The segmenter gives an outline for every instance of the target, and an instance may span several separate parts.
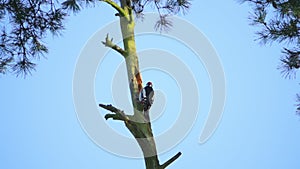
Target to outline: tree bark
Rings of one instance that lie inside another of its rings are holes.
[[[131,119],[135,116],[131,116],[127,115],[122,111],[118,109],[111,105],[109,105],[99,104],[99,106],[103,108],[112,112],[114,113],[112,114],[106,114],[105,116],[106,120],[110,118],[114,119],[112,120],[117,120],[124,121],[125,125],[133,135],[137,141],[143,152],[146,169],[164,169],[181,156],[181,152],[178,153],[167,161],[164,164],[160,165],[157,154],[156,149],[155,143],[152,130],[151,128],[151,124],[150,122],[146,123],[142,123],[136,122]]]
[[[134,110],[134,115],[136,118],[131,122],[126,124],[127,127],[136,139],[143,152],[146,168],[147,169],[158,169],[160,165],[158,160],[156,147],[151,126],[151,121],[147,122],[143,115],[143,109],[138,101],[139,95],[139,91],[137,75],[140,75],[139,65],[136,47],[134,29],[135,24],[132,12],[130,1],[126,0],[121,0],[121,6],[130,17],[120,17],[120,24],[122,33],[124,48],[126,52],[125,58],[128,78],[129,87],[131,92],[131,97],[132,103]],[[142,81],[142,77],[139,77],[139,80]]]
[[[114,113],[112,114],[106,114],[105,117],[107,119],[119,120],[124,121],[125,125],[135,138],[137,141],[143,153],[146,169],[161,169],[165,168],[179,157],[182,153],[179,153],[163,164],[161,166],[158,159],[156,146],[151,126],[151,122],[149,116],[145,116],[148,112],[143,112],[143,106],[138,100],[140,91],[142,87],[142,79],[139,68],[138,56],[137,55],[134,30],[135,26],[133,12],[131,8],[131,0],[120,0],[121,6],[117,6],[117,4],[110,0],[103,0],[117,10],[118,14],[116,16],[120,16],[120,25],[123,39],[123,43],[124,47],[123,49],[112,43],[107,36],[105,42],[103,42],[104,45],[113,49],[123,55],[125,59],[128,78],[128,82],[130,90],[132,103],[134,109],[134,115],[132,116],[127,115],[122,111],[110,105],[99,104],[99,106]]]

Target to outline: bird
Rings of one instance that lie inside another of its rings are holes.
[[[152,86],[153,86],[152,82],[147,82],[146,86],[141,90],[139,98],[139,100],[143,105],[143,109],[144,111],[148,111],[152,105],[154,101],[154,91]]]

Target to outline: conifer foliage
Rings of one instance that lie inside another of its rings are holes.
[[[47,56],[44,54],[48,53],[48,48],[43,40],[48,34],[59,35],[64,28],[64,22],[70,11],[75,12],[79,12],[86,7],[93,7],[97,3],[102,3],[107,0],[66,0],[61,3],[57,0],[0,0],[0,32],[1,36],[0,41],[0,74],[13,73],[17,75],[25,76],[32,73],[33,70],[35,70],[37,63],[41,56]],[[176,14],[180,12],[185,14],[192,4],[187,0],[127,0],[133,10],[136,17],[142,17],[144,12],[147,7],[151,10],[155,9],[160,15],[160,20],[155,24],[155,28],[160,31],[166,31],[171,28],[172,23],[167,17],[172,14]],[[111,1],[117,4],[121,2],[118,1]]]
[[[286,45],[282,50],[281,58],[280,59],[280,63],[278,67],[285,78],[296,78],[296,74],[300,67],[300,0],[240,0],[243,2],[248,2],[252,6],[252,10],[251,14],[249,18],[252,25],[259,27],[259,31],[257,32],[258,38],[263,44],[270,44],[276,42]],[[297,113],[300,114],[300,104],[299,93],[296,98],[298,103],[296,104],[297,108]]]
[[[60,6],[56,1],[52,0],[0,0],[0,31],[1,36],[0,41],[0,73],[14,72],[18,75],[24,75],[31,74],[32,70],[35,70],[36,63],[35,62],[49,50],[43,42],[43,40],[49,33],[57,36],[64,27],[64,20],[67,14],[58,6]]]

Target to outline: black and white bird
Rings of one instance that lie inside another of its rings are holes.
[[[148,111],[153,103],[154,101],[154,91],[152,87],[152,82],[147,82],[146,86],[141,90],[139,98],[140,102],[142,102],[144,107],[144,111]]]

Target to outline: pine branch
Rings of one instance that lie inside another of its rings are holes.
[[[120,6],[115,2],[111,0],[99,0],[105,2],[110,5],[116,10],[118,11],[119,15],[119,16],[124,17],[129,21],[130,20],[128,15],[122,7]]]
[[[180,152],[177,153],[177,154],[163,164],[161,165],[160,166],[161,169],[164,169],[165,168],[177,159],[183,154]]]
[[[109,36],[108,33],[105,39],[106,40],[101,42],[107,47],[109,47],[113,49],[119,53],[123,56],[125,57],[125,53],[126,53],[122,48],[117,45],[113,43],[113,38],[109,39]]]

